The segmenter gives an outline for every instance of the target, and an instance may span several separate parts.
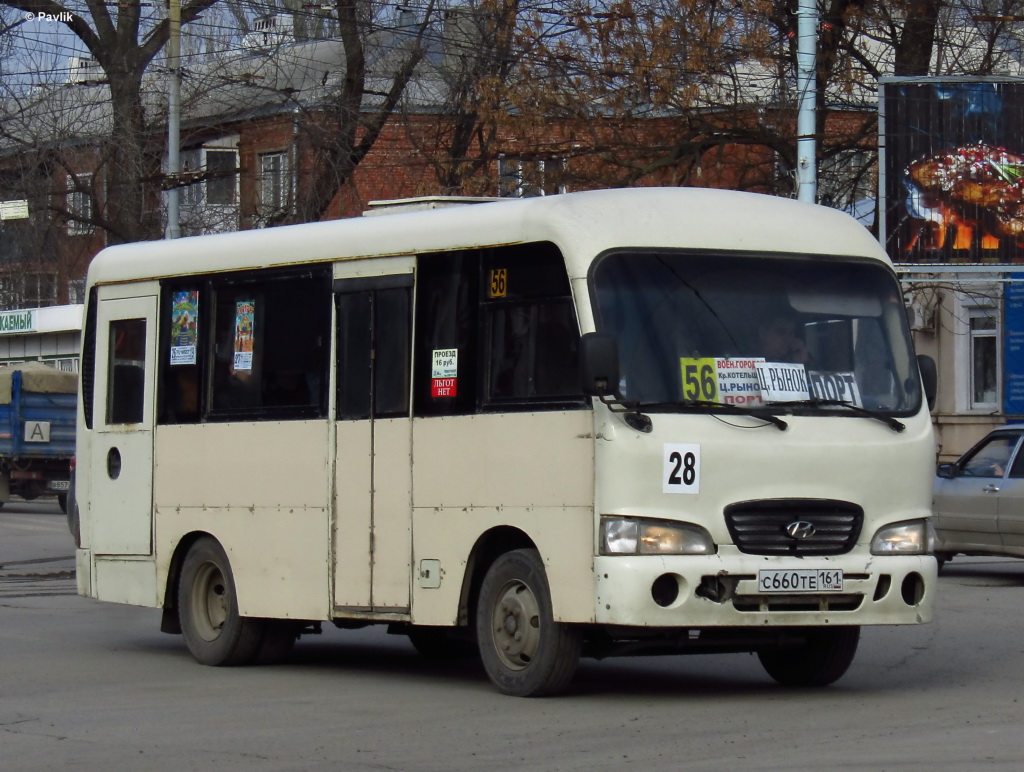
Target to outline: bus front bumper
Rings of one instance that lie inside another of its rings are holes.
[[[862,554],[812,558],[786,558],[720,554],[711,556],[596,556],[596,622],[605,625],[651,627],[874,625],[920,624],[932,621],[938,566],[933,556],[866,556]]]

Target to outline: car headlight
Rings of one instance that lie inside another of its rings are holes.
[[[875,534],[871,544],[871,553],[875,555],[918,555],[929,554],[933,551],[934,541],[934,533],[930,519],[922,519],[893,524],[881,529]]]
[[[601,522],[601,555],[693,555],[714,554],[717,549],[707,530],[693,524],[623,517],[602,517]]]

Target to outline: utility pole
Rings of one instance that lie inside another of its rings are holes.
[[[817,13],[816,0],[799,0],[798,6],[797,53],[797,82],[799,103],[797,125],[797,190],[798,200],[811,203],[816,203],[816,83]]]
[[[180,153],[180,0],[169,0],[169,33],[167,53],[169,76],[168,98],[169,102],[168,119],[168,176],[172,185],[167,192],[167,222],[165,238],[170,239],[180,238],[180,188],[178,184],[181,172]]]

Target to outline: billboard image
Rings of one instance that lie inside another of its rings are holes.
[[[882,195],[884,243],[893,261],[900,263],[1024,263],[1024,83],[977,78],[951,79],[884,79],[881,93],[882,127]]]

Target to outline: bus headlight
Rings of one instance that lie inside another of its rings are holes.
[[[875,535],[871,544],[871,553],[875,555],[916,555],[931,554],[933,547],[933,530],[930,520],[922,519],[893,524],[881,529]]]
[[[715,544],[706,530],[694,524],[623,517],[602,517],[600,550],[603,555],[694,555],[714,554],[716,550]]]

